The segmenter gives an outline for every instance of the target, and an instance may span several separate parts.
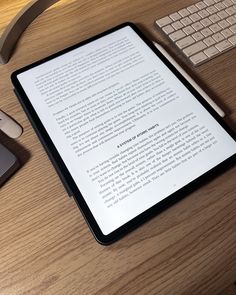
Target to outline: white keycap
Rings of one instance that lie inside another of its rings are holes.
[[[228,13],[227,15],[226,11],[222,10],[223,11],[220,11],[216,14],[222,19],[227,18],[228,17]]]
[[[234,4],[233,3],[231,0],[224,0],[223,3],[226,7],[228,7]]]
[[[192,6],[187,7],[188,11],[192,14],[198,11],[198,8],[194,5],[190,5]]]
[[[199,32],[197,32],[192,35],[192,36],[196,41],[200,41],[200,40],[204,39],[204,36]]]
[[[203,40],[203,42],[209,47],[215,44],[217,42],[211,37],[209,37]]]
[[[215,46],[218,50],[222,52],[227,50],[233,46],[229,41],[225,40],[221,42],[215,45]]]
[[[190,19],[195,22],[201,19],[201,17],[196,13],[193,14],[188,17],[192,18]]]
[[[207,37],[213,34],[213,32],[208,28],[204,28],[206,29],[201,30],[201,33],[206,37]]]
[[[216,3],[212,0],[204,0],[204,2],[207,6],[211,6],[212,5]]]
[[[201,52],[197,53],[197,54],[190,57],[190,59],[194,65],[200,64],[201,63],[207,59],[208,59],[207,55],[206,55],[202,52]]]
[[[185,8],[178,11],[178,13],[183,17],[185,17],[189,15],[191,13]]]
[[[232,16],[230,16],[230,17],[226,19],[231,25],[235,24],[236,22],[236,17]]]
[[[189,35],[195,32],[195,30],[190,26],[186,26],[188,27],[183,28],[183,31],[188,35]]]
[[[206,27],[210,26],[212,23],[210,19],[208,18],[206,18],[200,21],[203,26]]]
[[[213,32],[214,33],[215,33],[221,30],[220,26],[218,24],[214,24],[209,27]]]
[[[220,41],[224,40],[224,36],[220,33],[215,33],[217,34],[212,35],[212,37],[216,42],[220,42]]]
[[[160,27],[162,28],[163,27],[171,23],[172,23],[172,21],[170,17],[167,16],[163,18],[156,21],[156,24]]]
[[[181,39],[187,35],[181,30],[179,30],[175,32],[170,34],[169,36],[171,40],[175,42],[176,41],[180,39]]]
[[[217,10],[224,10],[222,9],[226,8],[224,4],[222,3],[218,3],[214,5]]]
[[[226,30],[221,31],[222,35],[226,38],[228,38],[233,35],[233,34],[232,30],[228,29],[224,29]]]
[[[213,6],[211,6],[205,9],[211,14],[213,14],[219,11]]]
[[[236,45],[236,35],[235,35],[231,37],[227,40],[229,41],[234,45]]]
[[[229,28],[232,32],[236,34],[236,25],[234,25]]]
[[[175,30],[179,30],[179,29],[183,28],[184,25],[179,21],[175,21],[177,22],[172,23],[172,25]]]
[[[190,36],[188,36],[176,42],[176,45],[181,49],[182,49],[196,42],[195,41],[191,36]]]
[[[209,12],[206,10],[202,10],[198,12],[198,13],[201,18],[207,18],[205,17],[209,16]]]
[[[162,30],[167,34],[169,34],[175,31],[173,27],[170,25],[168,25],[162,28]]]
[[[202,1],[199,2],[195,4],[200,10],[201,10],[207,7],[207,5]]]
[[[233,7],[229,7],[225,9],[225,12],[229,15],[234,15],[236,12],[235,8]]]
[[[188,25],[192,24],[192,20],[188,17],[186,17],[182,19],[181,22],[184,26],[188,26]]]
[[[195,31],[198,31],[204,28],[202,24],[199,22],[195,22],[197,23],[192,24],[192,28],[193,27]]]
[[[219,54],[219,52],[216,47],[212,46],[212,47],[207,48],[209,49],[204,50],[204,52],[208,57],[212,57],[218,54]]]
[[[189,57],[189,56],[193,55],[198,52],[201,51],[206,48],[206,45],[201,41],[198,42],[184,49],[183,52],[185,55]]]
[[[181,18],[181,16],[176,12],[174,13],[169,15],[170,18],[174,21],[180,20]]]
[[[214,23],[216,23],[221,20],[219,16],[216,14],[214,14],[210,16],[209,19]]]
[[[229,22],[225,21],[227,20],[223,20],[219,22],[218,23],[218,24],[220,27],[224,29],[225,28],[229,27],[230,26]]]

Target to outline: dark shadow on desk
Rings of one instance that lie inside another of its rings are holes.
[[[3,133],[0,130],[0,142],[16,156],[20,163],[20,167],[24,166],[29,160],[31,156],[31,153],[27,149],[14,139],[8,137]]]

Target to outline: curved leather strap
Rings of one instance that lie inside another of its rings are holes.
[[[18,40],[23,32],[28,26],[35,18],[49,7],[60,0],[33,0],[20,11],[14,18],[7,27],[3,33],[0,39],[0,63],[4,64],[8,62],[12,54],[14,48]]]

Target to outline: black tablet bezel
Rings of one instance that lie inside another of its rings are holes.
[[[11,75],[11,79],[18,97],[29,119],[46,150],[59,175],[74,198],[94,236],[98,242],[104,245],[110,244],[160,212],[171,205],[184,197],[188,194],[196,189],[202,184],[213,177],[217,175],[229,167],[235,164],[236,154],[235,154],[213,168],[188,184],[142,213],[134,218],[111,233],[107,235],[103,234],[77,186],[55,146],[32,105],[17,77],[20,74],[39,65],[79,47],[127,26],[130,26],[139,36],[156,54],[167,66],[175,75],[187,88],[234,140],[236,139],[235,133],[228,127],[222,119],[211,107],[197,91],[178,71],[167,59],[139,29],[132,23],[127,22],[119,25],[102,33],[77,44],[63,50],[50,56],[25,67],[16,71]]]

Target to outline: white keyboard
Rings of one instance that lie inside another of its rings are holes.
[[[235,47],[236,45],[236,0],[203,0],[164,17],[160,19],[156,20],[156,24],[164,33],[195,66],[199,65]]]

